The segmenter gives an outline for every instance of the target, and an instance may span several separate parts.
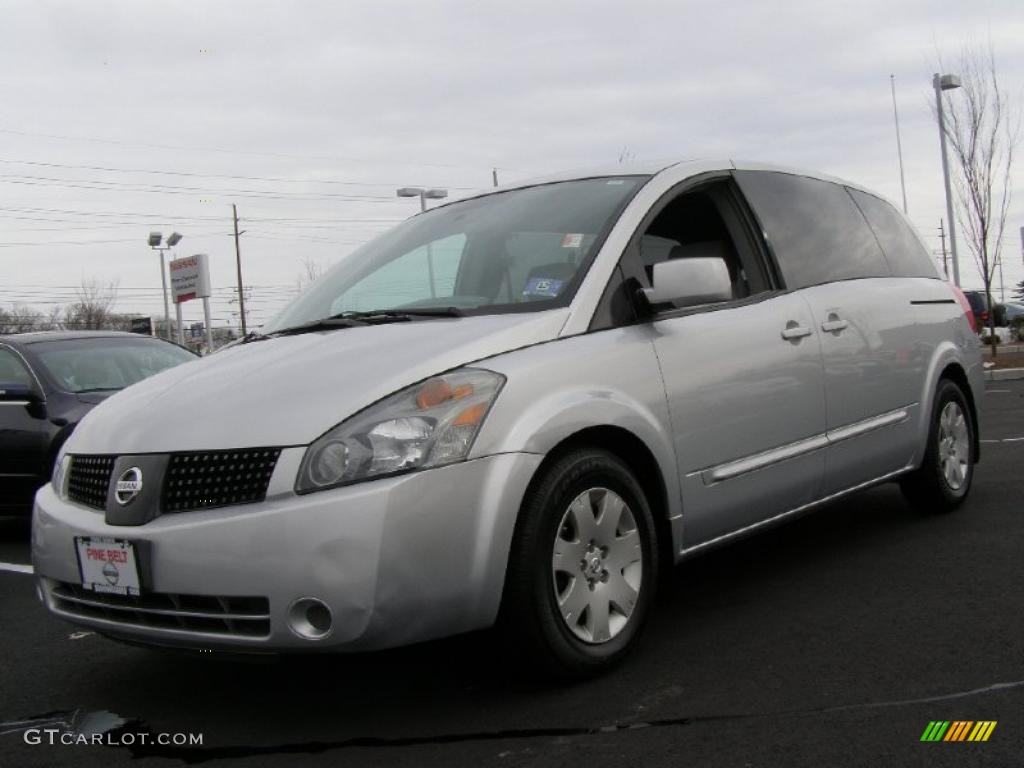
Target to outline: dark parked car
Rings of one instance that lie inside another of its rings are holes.
[[[1014,325],[1018,318],[1024,316],[1024,304],[1017,302],[1008,302],[995,305],[995,314],[996,326],[1001,327],[1010,327]]]
[[[979,330],[988,326],[989,320],[989,304],[984,291],[977,291],[970,290],[962,292],[969,303],[974,316],[976,325]]]
[[[198,358],[190,352],[167,341],[128,333],[84,331],[80,332],[43,332],[0,336],[0,515],[29,515],[35,491],[48,481],[57,451],[86,412],[111,394],[163,370]]]

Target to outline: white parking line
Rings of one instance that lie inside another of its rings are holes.
[[[988,389],[987,388],[986,393],[1011,393],[1011,390],[1007,389]]]
[[[1024,437],[1012,437],[1014,438],[994,439],[983,439],[979,442],[986,443],[1008,443],[1019,442],[1024,441]]]
[[[30,565],[7,563],[0,562],[0,571],[6,571],[20,573],[30,574],[34,573],[34,568]]]

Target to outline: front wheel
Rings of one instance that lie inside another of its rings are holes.
[[[560,458],[544,472],[525,499],[511,550],[499,627],[515,654],[541,676],[573,679],[595,675],[620,661],[635,645],[654,594],[658,568],[654,521],[646,497],[629,468],[613,454],[597,449],[578,449]]]
[[[914,506],[927,512],[948,512],[960,505],[968,495],[973,477],[976,426],[964,393],[955,382],[943,378],[937,388],[927,446],[921,467],[901,480],[901,488],[906,498]]]

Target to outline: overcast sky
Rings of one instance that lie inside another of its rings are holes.
[[[395,198],[397,185],[445,186],[458,196],[489,185],[494,167],[503,183],[556,170],[615,162],[625,152],[633,158],[735,157],[812,168],[856,181],[899,201],[900,190],[889,76],[896,75],[910,215],[930,245],[938,249],[937,226],[944,213],[937,129],[928,110],[936,52],[953,59],[964,42],[993,40],[1003,83],[1019,104],[1024,93],[1024,4],[1021,0],[921,1],[661,2],[367,2],[0,2],[0,307],[19,300],[42,309],[69,301],[82,280],[119,281],[118,310],[162,313],[158,258],[145,244],[150,230],[183,233],[176,255],[210,254],[216,325],[230,321],[234,265],[230,204],[239,205],[245,283],[252,286],[251,319],[259,324],[293,294],[305,260],[330,264],[375,233],[418,210],[418,201]],[[1024,223],[1024,163],[1018,163],[1004,259],[1006,286],[1023,278],[1019,229]],[[961,245],[964,286],[980,286],[978,273]],[[185,319],[201,318],[200,302],[186,305]]]

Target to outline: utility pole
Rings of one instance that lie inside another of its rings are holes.
[[[498,183],[497,168],[492,168],[492,173],[493,187],[498,187],[499,185]],[[1022,235],[1024,235],[1024,229],[1022,229]]]
[[[892,73],[890,76],[895,125],[899,163],[903,208],[904,215],[908,213],[903,160],[901,144],[900,131],[895,89],[894,80],[894,76]]]
[[[948,281],[949,275],[945,238],[945,234],[943,220],[940,218],[939,234],[941,243],[941,252],[944,273]]]
[[[237,208],[235,204],[232,204],[234,229],[234,237],[236,249],[237,283],[239,303],[240,305],[240,324],[242,337],[247,334],[246,321],[240,252],[240,245],[238,223]]]

